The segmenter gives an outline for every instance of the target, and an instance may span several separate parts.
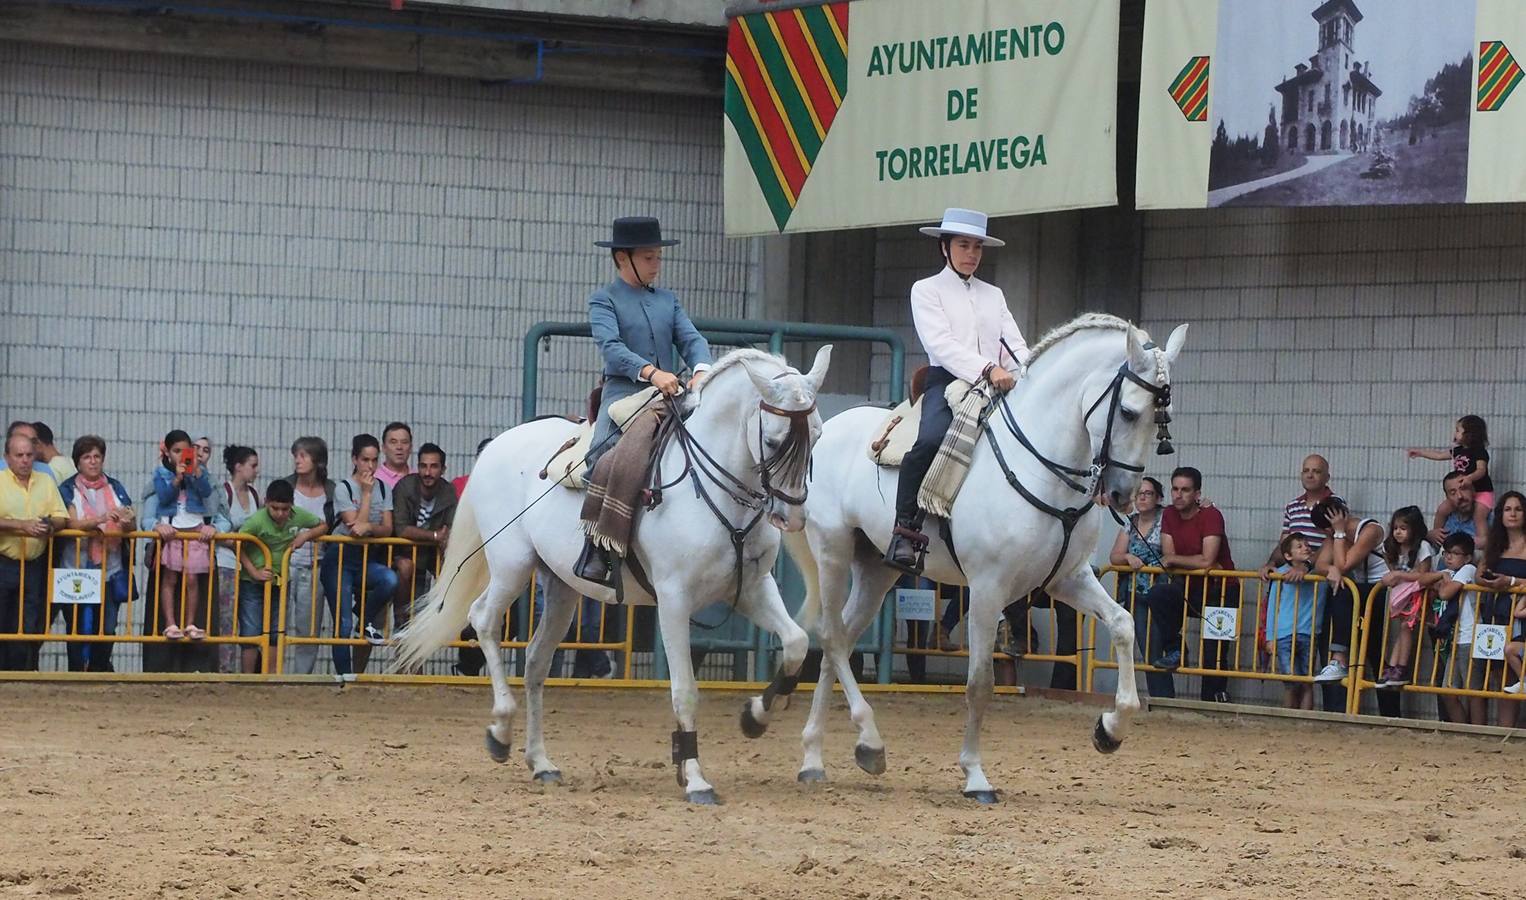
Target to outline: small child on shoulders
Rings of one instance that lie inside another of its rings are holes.
[[[1495,505],[1494,489],[1490,475],[1487,425],[1482,417],[1470,414],[1456,420],[1451,450],[1439,448],[1408,448],[1407,457],[1450,462],[1454,471],[1461,473],[1474,490],[1476,503],[1492,511]],[[1436,530],[1442,530],[1446,521],[1455,510],[1450,498],[1443,498],[1435,513]]]
[[[1266,607],[1266,653],[1274,659],[1274,674],[1309,676],[1313,670],[1313,650],[1318,629],[1323,617],[1323,607],[1327,591],[1323,583],[1312,581],[1289,582],[1278,579],[1271,582]],[[1284,536],[1278,549],[1286,562],[1275,571],[1284,575],[1296,564],[1307,570],[1312,568],[1314,555],[1306,539],[1297,533]],[[1292,709],[1313,709],[1312,682],[1286,681],[1284,685],[1284,707]]]

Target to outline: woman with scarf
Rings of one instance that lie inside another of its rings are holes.
[[[120,608],[129,597],[129,578],[122,534],[133,530],[135,516],[127,490],[120,482],[104,474],[106,443],[100,436],[85,435],[74,441],[71,457],[78,471],[58,486],[69,515],[68,528],[93,533],[92,538],[68,537],[57,539],[55,565],[74,568],[98,569],[104,573],[101,604],[54,605],[55,612],[62,612],[70,634],[106,636],[116,635]],[[69,671],[111,672],[112,642],[68,642],[67,649]]]

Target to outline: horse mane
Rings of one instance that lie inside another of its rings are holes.
[[[1070,321],[1057,326],[1044,335],[1030,349],[1029,366],[1043,353],[1064,339],[1079,331],[1095,329],[1127,332],[1135,326],[1120,317],[1105,313],[1092,312],[1083,314]]]
[[[782,357],[760,350],[749,348],[739,348],[726,353],[711,367],[706,378],[702,380],[696,392],[695,402],[701,401],[705,390],[717,377],[727,370],[748,362],[767,362],[788,369],[788,364]]]

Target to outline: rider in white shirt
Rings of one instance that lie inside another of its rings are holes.
[[[939,273],[915,283],[910,294],[915,330],[929,358],[917,440],[902,462],[898,484],[895,529],[884,559],[887,564],[913,574],[920,574],[920,550],[927,542],[921,531],[924,514],[916,502],[919,488],[951,424],[953,413],[945,397],[946,387],[956,379],[973,383],[985,379],[1001,392],[1011,390],[1029,357],[1028,348],[999,288],[973,277],[986,247],[1001,247],[1005,243],[987,235],[987,215],[972,210],[949,208],[940,226],[923,227],[920,232],[939,238],[945,266]]]

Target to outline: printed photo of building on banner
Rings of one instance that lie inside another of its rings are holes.
[[[1141,113],[1175,120],[1141,125],[1140,202],[1142,207],[1223,206],[1328,206],[1461,203],[1519,199],[1520,176],[1501,171],[1498,163],[1514,155],[1512,132],[1521,131],[1525,100],[1504,111],[1525,74],[1509,46],[1526,49],[1526,2],[1508,6],[1485,0],[1168,0],[1149,6]],[[1152,165],[1203,167],[1167,178],[1150,174]],[[1197,28],[1175,28],[1190,17]],[[1188,141],[1200,146],[1172,153]]]

